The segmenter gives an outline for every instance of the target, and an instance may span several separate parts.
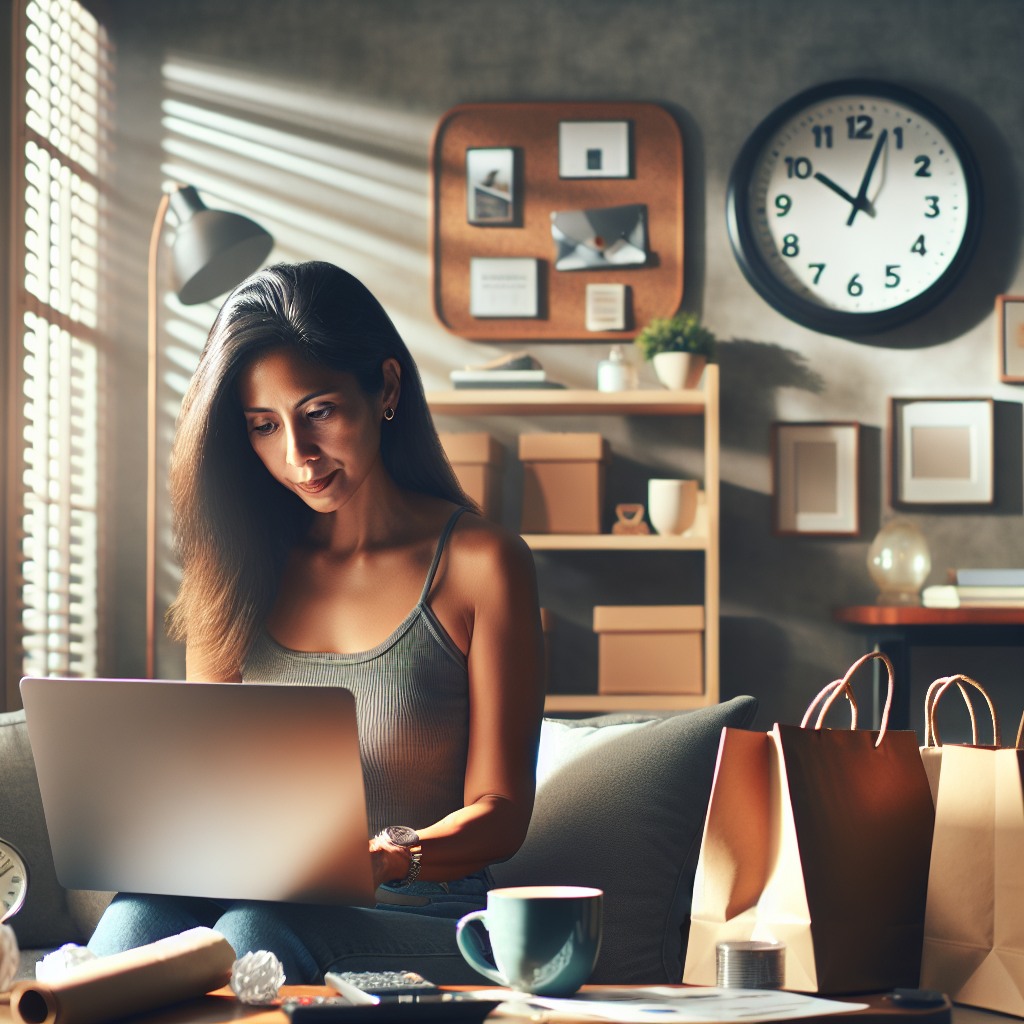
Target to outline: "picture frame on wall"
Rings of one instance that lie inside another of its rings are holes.
[[[855,422],[779,423],[772,424],[773,531],[776,536],[858,536],[860,531],[859,500],[860,424]]]
[[[517,221],[516,168],[515,150],[511,148],[466,148],[466,161],[467,222],[476,226],[515,226]]]
[[[996,297],[995,317],[997,340],[997,356],[999,364],[1000,380],[1005,383],[1024,383],[1024,296],[1000,295]]]
[[[938,505],[985,505],[994,502],[994,400],[989,398],[892,398],[890,402],[891,482],[893,504],[905,506]]]

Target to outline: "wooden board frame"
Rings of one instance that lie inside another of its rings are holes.
[[[431,185],[430,241],[433,306],[440,323],[457,336],[479,341],[628,341],[654,317],[671,317],[682,302],[684,241],[682,136],[677,122],[665,108],[651,103],[550,102],[468,104],[451,109],[440,119],[433,138],[430,157]],[[645,266],[558,272],[553,269],[555,249],[550,226],[551,211],[618,206],[639,202],[647,206],[649,261]],[[630,178],[561,179],[558,172],[558,123],[575,120],[626,120],[632,124],[633,172]],[[469,258],[474,257],[533,257],[540,261],[539,317],[478,319],[469,315]],[[517,155],[517,226],[477,226],[467,223],[465,149],[483,147],[514,148]],[[623,283],[630,286],[630,312],[626,330],[591,332],[585,328],[585,290],[587,283]]]
[[[995,302],[995,313],[997,356],[1000,381],[1004,383],[1024,383],[1024,374],[1008,374],[1007,369],[1007,346],[1008,340],[1006,336],[1006,304],[1013,304],[1024,305],[1024,295],[997,295]]]

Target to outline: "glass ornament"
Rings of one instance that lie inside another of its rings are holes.
[[[880,605],[920,605],[920,590],[931,570],[931,559],[928,545],[923,533],[907,519],[894,519],[885,525],[874,538],[867,555],[867,567],[880,592],[876,602]]]

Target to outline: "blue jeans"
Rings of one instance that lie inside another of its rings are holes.
[[[417,907],[378,904],[377,909],[249,901],[218,901],[202,898],[119,893],[104,913],[87,947],[99,957],[117,953],[199,926],[214,928],[226,938],[239,958],[249,951],[270,950],[281,960],[288,984],[320,984],[326,971],[366,971],[411,970],[438,984],[483,984],[487,983],[463,959],[454,940],[457,918],[486,906],[486,893],[493,885],[487,870],[447,884],[416,882],[392,891],[404,896],[428,897],[430,904]]]

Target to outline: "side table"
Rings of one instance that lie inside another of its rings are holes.
[[[1024,646],[1024,608],[977,608],[937,609],[914,606],[869,605],[841,607],[834,610],[834,620],[864,630],[868,652],[877,650],[887,655],[893,665],[895,682],[893,704],[890,713],[890,726],[895,729],[910,729],[910,690],[911,648],[915,646]],[[883,666],[875,660],[873,689],[873,727],[878,728],[885,697],[886,681]]]

